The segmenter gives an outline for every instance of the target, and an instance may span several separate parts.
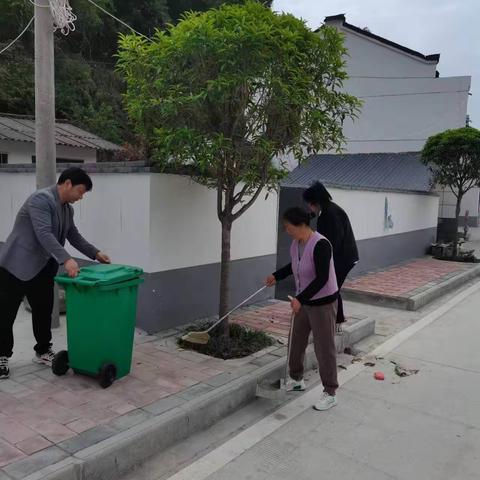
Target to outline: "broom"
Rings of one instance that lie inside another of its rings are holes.
[[[210,332],[213,330],[224,320],[231,314],[242,306],[265,289],[268,286],[264,285],[259,289],[236,306],[212,325],[207,330],[194,332],[196,331],[189,332],[181,337],[182,341],[195,344],[207,344],[211,337]]]

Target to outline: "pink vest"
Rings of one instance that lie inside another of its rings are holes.
[[[292,269],[295,280],[297,295],[303,291],[316,277],[316,272],[313,253],[317,242],[321,240],[328,240],[323,236],[317,232],[313,232],[305,246],[303,254],[299,261],[299,256],[298,241],[294,240],[291,245],[290,251],[291,257]],[[337,281],[334,267],[333,256],[330,259],[328,281],[320,291],[313,296],[310,300],[317,300],[335,294],[338,290]]]

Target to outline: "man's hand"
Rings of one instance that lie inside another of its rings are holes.
[[[77,277],[80,269],[78,263],[73,259],[71,258],[64,263],[64,267],[69,277],[73,278]]]
[[[290,297],[289,296],[292,310],[295,314],[297,314],[299,313],[301,308],[301,304],[296,298]]]
[[[96,260],[101,263],[106,264],[110,264],[111,262],[111,261],[108,255],[107,255],[102,252],[98,252],[96,255]]]
[[[265,284],[267,287],[271,287],[275,285],[276,284],[276,280],[274,276],[273,275],[269,275],[266,279]]]

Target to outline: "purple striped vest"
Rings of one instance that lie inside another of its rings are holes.
[[[305,247],[302,257],[299,261],[299,244],[297,240],[293,241],[290,249],[292,268],[295,280],[297,295],[303,291],[316,277],[316,273],[313,253],[316,245],[319,240],[328,239],[317,232],[313,232]],[[328,281],[321,290],[314,295],[310,300],[317,300],[335,294],[338,290],[337,281],[334,267],[333,256],[330,259]]]

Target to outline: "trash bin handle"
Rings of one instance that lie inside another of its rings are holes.
[[[74,284],[83,286],[87,286],[91,287],[96,285],[99,281],[90,280],[86,280],[74,277],[70,277],[61,275],[63,276],[57,277],[56,281],[59,283],[70,284]]]
[[[77,285],[93,287],[94,286],[98,283],[98,280],[89,280],[74,278],[72,278],[73,283],[77,284]]]
[[[121,288],[124,288],[139,285],[145,281],[141,278],[135,278],[137,279],[132,279],[127,281],[109,285],[99,286],[100,291],[106,291],[117,290]]]

